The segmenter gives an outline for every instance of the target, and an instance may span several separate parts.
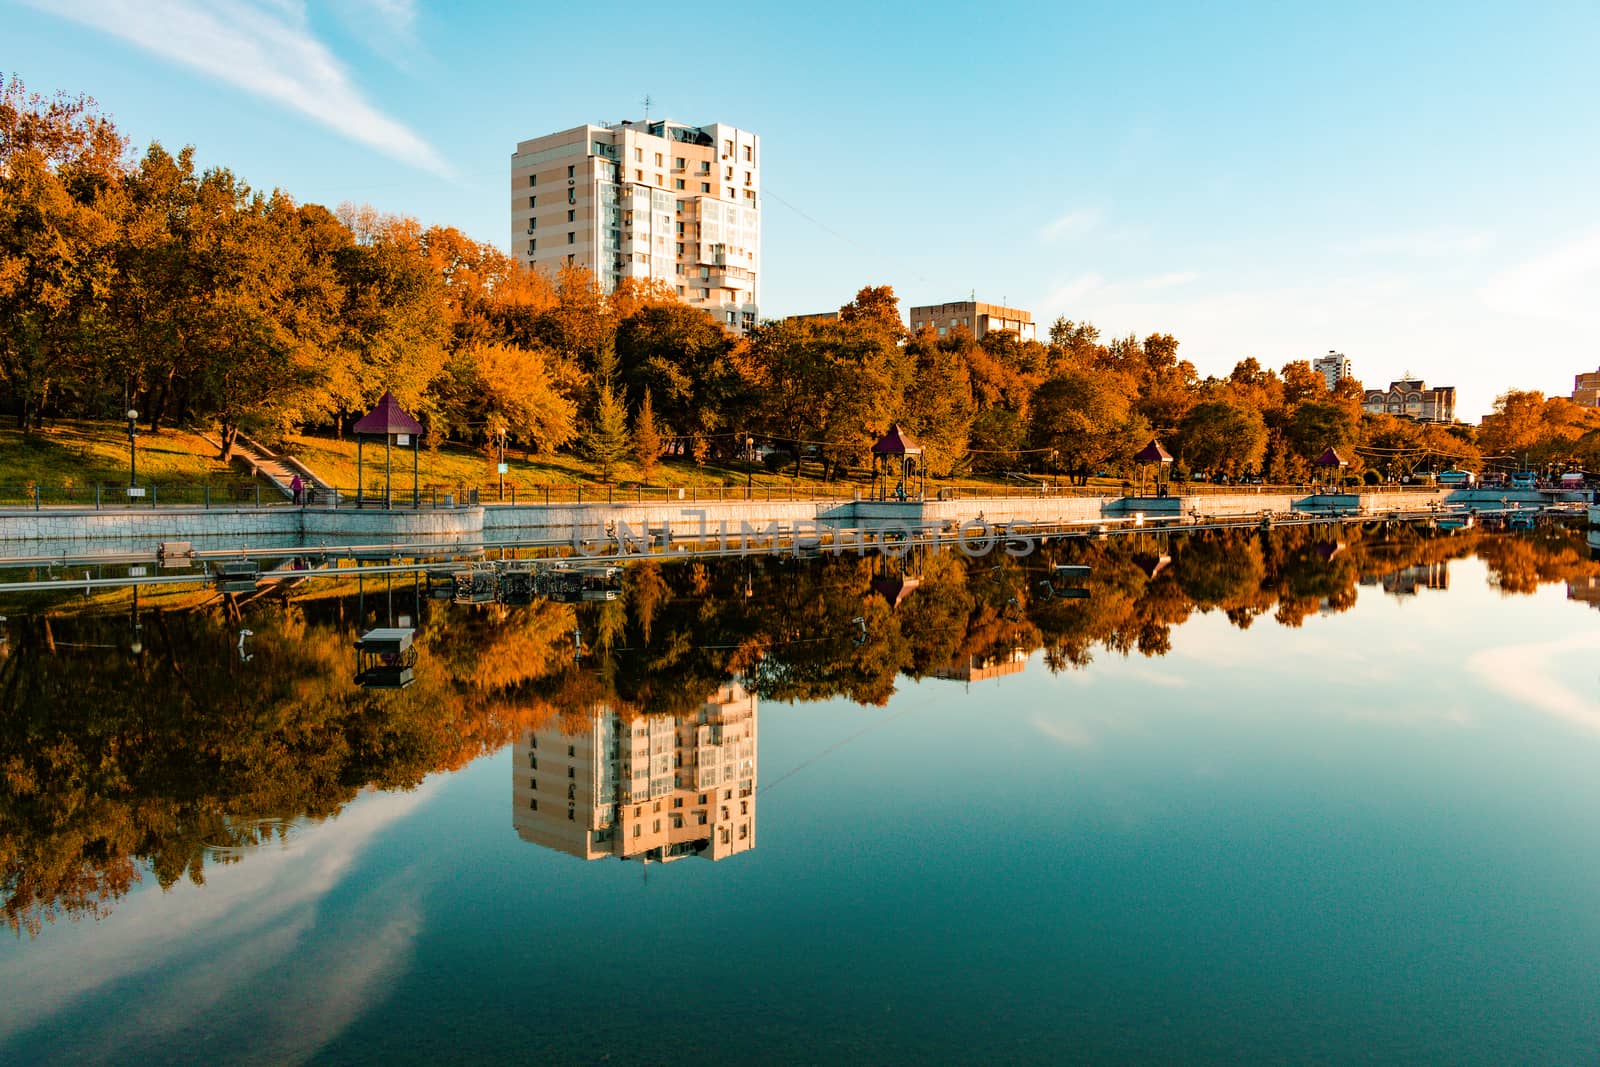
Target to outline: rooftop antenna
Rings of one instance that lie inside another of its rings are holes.
[[[650,111],[653,104],[652,98],[648,93],[643,98],[642,104],[643,104],[645,120],[648,124]]]

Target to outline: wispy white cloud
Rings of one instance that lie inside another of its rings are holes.
[[[405,69],[412,68],[421,51],[417,33],[418,9],[415,0],[332,0],[331,9],[342,24],[362,44],[396,66]]]
[[[51,929],[46,936],[64,941],[53,954],[28,953],[0,961],[0,1040],[82,1006],[109,984],[122,983],[123,1011],[100,1015],[93,1027],[78,1034],[84,1060],[115,1063],[141,1042],[171,1043],[201,1027],[203,1020],[221,1010],[247,1014],[253,1044],[262,1062],[305,1061],[358,1017],[380,984],[406,965],[418,926],[416,868],[366,880],[352,878],[367,847],[424,805],[439,787],[437,778],[411,793],[367,794],[337,818],[308,827],[284,844],[265,844],[239,864],[208,867],[204,888],[180,882],[167,891],[144,885],[114,906],[112,919],[93,927],[68,925]],[[319,922],[347,923],[346,936],[332,940],[317,936]],[[301,1008],[287,1016],[273,1009],[291,997]],[[345,909],[330,919],[329,908]]]
[[[1435,229],[1404,233],[1395,233],[1372,235],[1334,245],[1334,250],[1349,255],[1394,258],[1442,259],[1471,256],[1490,249],[1494,242],[1493,234],[1487,232],[1444,229]]]
[[[367,101],[343,64],[311,30],[302,4],[287,0],[23,0],[32,6],[112,35],[156,55],[292,109],[357,142],[426,171],[448,176],[448,168],[433,148],[414,131]],[[409,28],[416,15],[410,0],[366,0],[368,6],[388,20],[385,25]]]
[[[1135,287],[1146,290],[1170,288],[1188,284],[1200,278],[1199,272],[1191,271],[1181,271],[1158,274],[1132,282]]]
[[[1039,235],[1041,240],[1048,242],[1060,240],[1066,237],[1086,232],[1098,225],[1101,215],[1097,209],[1076,209],[1060,216],[1045,225],[1040,231]]]
[[[1510,267],[1492,278],[1479,291],[1479,297],[1488,308],[1511,315],[1579,324],[1593,324],[1596,293],[1600,291],[1600,226]]]
[[[1563,682],[1555,668],[1559,662],[1570,656],[1591,663],[1593,654],[1600,651],[1600,633],[1585,632],[1557,640],[1481,650],[1469,658],[1466,668],[1486,685],[1510,702],[1529,706],[1554,717],[1594,731],[1600,731],[1600,708],[1591,695],[1577,691]]]

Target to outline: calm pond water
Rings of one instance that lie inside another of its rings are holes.
[[[408,578],[317,583],[231,611],[195,591],[7,604],[0,672],[0,896],[12,933],[0,940],[0,1062],[836,1062],[1595,1062],[1600,1051],[1600,575],[1579,531],[1445,534],[1402,527],[1074,540],[1024,560],[925,556],[629,565],[615,601],[452,604]],[[367,626],[416,627],[415,684],[393,693],[358,688],[352,639]],[[1086,581],[1051,580],[1054,563],[1088,564]]]

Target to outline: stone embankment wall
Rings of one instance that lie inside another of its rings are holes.
[[[1203,520],[1289,514],[1372,514],[1424,511],[1439,506],[1497,507],[1507,503],[1540,504],[1549,498],[1536,492],[1438,491],[1300,495],[1247,491],[1175,497],[1124,498],[1040,495],[903,502],[816,500],[494,505],[416,510],[370,510],[280,507],[234,509],[84,510],[48,509],[0,514],[0,542],[10,542],[6,555],[82,554],[95,551],[141,551],[165,540],[184,540],[215,547],[284,547],[402,542],[463,543],[551,540],[564,541],[624,528],[637,537],[668,528],[676,540],[722,531],[735,538],[744,530],[815,528],[934,527],[974,522],[1061,525],[1133,517]]]

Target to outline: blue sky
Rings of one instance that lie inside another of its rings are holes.
[[[585,122],[637,118],[649,93],[653,115],[751,128],[764,138],[763,312],[772,316],[837,307],[864,284],[893,284],[905,305],[977,296],[1029,307],[1043,328],[1058,315],[1095,322],[1107,334],[1172,331],[1203,373],[1223,373],[1246,355],[1272,366],[1340,349],[1369,386],[1409,371],[1458,388],[1462,418],[1476,419],[1508,386],[1568,394],[1574,373],[1600,366],[1600,151],[1595,115],[1600,96],[1600,5],[1524,4],[953,5],[948,3],[659,6],[351,0],[0,0],[8,64],[35,90],[89,92],[136,143],[195,144],[200,159],[312,202],[362,201],[508,245],[508,156],[518,140]]]

